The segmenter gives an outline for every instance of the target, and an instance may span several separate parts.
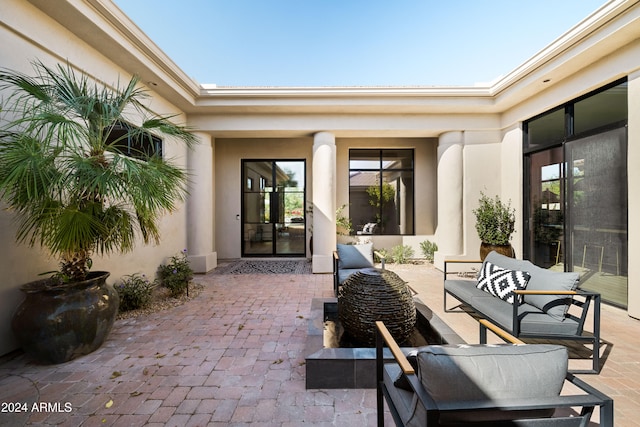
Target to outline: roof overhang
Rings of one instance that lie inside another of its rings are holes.
[[[463,114],[472,113],[499,114],[550,88],[595,62],[640,38],[640,0],[611,0],[523,64],[493,83],[482,86],[457,87],[447,86],[355,87],[219,87],[199,84],[188,76],[110,0],[70,0],[64,1],[28,0],[100,52],[108,52],[112,61],[133,74],[137,74],[156,92],[188,114]],[[620,74],[636,70],[619,70]]]

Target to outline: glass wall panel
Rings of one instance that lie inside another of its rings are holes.
[[[400,149],[398,150],[383,150],[382,154],[383,162],[383,169],[413,169],[413,151],[404,149]]]
[[[574,108],[574,134],[578,135],[585,132],[605,126],[622,122],[627,120],[627,83],[625,82],[614,87],[598,93],[575,103]]]
[[[570,203],[570,215],[568,223],[571,238],[572,270],[581,272],[580,287],[600,292],[604,300],[623,306],[627,306],[627,233],[628,229],[626,155],[626,128],[622,128],[567,143],[568,164],[571,168],[569,177],[568,196]]]
[[[525,136],[524,143],[527,188],[525,196],[525,235],[524,256],[540,266],[560,270],[581,272],[580,287],[599,292],[603,300],[623,307],[627,306],[628,225],[627,150],[627,81],[619,81],[524,123]]]
[[[550,146],[563,140],[565,136],[565,112],[564,108],[560,108],[527,122],[526,129],[526,134],[525,149],[528,151]]]
[[[353,233],[362,235],[375,234],[397,235],[398,234],[414,234],[414,194],[413,171],[413,150],[407,149],[385,150],[350,150],[349,214],[353,229]]]
[[[381,234],[381,228],[379,224],[380,218],[379,208],[375,206],[377,202],[376,193],[379,193],[380,183],[380,172],[355,171],[350,173],[349,194],[349,212],[353,230],[359,234]]]
[[[560,270],[564,270],[563,265],[564,251],[562,246],[563,236],[564,201],[564,173],[563,152],[561,147],[547,150],[531,155],[531,162],[529,174],[530,187],[529,192],[529,236],[528,240],[530,259],[533,263],[544,268],[550,268],[556,266]]]

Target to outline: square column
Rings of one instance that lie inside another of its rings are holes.
[[[214,197],[215,177],[213,169],[214,159],[214,149],[212,137],[205,133],[194,133],[199,139],[199,143],[189,150],[187,159],[190,176],[188,189],[189,193],[187,201],[187,225],[188,259],[193,270],[197,273],[205,273],[217,267],[217,254],[214,249],[215,223],[215,204]]]
[[[328,132],[320,132],[314,135],[312,172],[313,238],[313,248],[312,265],[313,273],[328,273],[333,271],[333,252],[336,248],[336,155],[335,136]]]

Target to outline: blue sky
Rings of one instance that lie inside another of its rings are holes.
[[[115,0],[116,4],[165,52],[189,75],[201,83],[212,83],[221,86],[372,86],[436,85],[457,86],[491,81],[510,72],[601,6],[606,0],[179,0]]]

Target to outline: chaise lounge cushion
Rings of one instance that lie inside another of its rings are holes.
[[[579,273],[575,272],[555,272],[541,268],[526,260],[520,260],[504,256],[495,252],[490,252],[484,262],[489,262],[508,269],[524,271],[528,272],[531,276],[527,285],[527,290],[532,290],[547,291],[551,290],[572,291],[576,289],[579,279]],[[538,308],[552,317],[560,321],[564,320],[570,303],[570,297],[559,295],[524,295],[524,302]]]
[[[339,258],[339,262],[338,269],[351,269],[370,268],[374,266],[373,253],[373,245],[371,243],[367,244],[349,245],[343,244],[337,244],[337,250]]]
[[[471,345],[449,346],[429,346],[420,348],[418,352],[418,375],[423,386],[439,406],[462,401],[468,401],[508,399],[521,399],[552,398],[559,395],[563,385],[568,365],[568,357],[566,348],[558,345],[536,344],[532,345]],[[444,414],[441,418],[441,423],[449,423],[491,420],[509,420],[524,416],[534,418],[551,416],[554,410],[533,410],[508,412],[492,411],[460,412]],[[414,412],[408,425],[423,425],[425,414],[417,404]]]

